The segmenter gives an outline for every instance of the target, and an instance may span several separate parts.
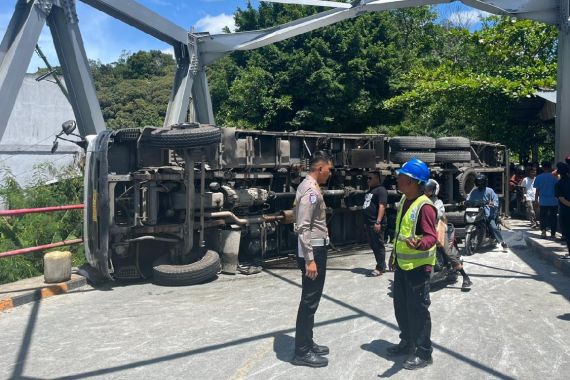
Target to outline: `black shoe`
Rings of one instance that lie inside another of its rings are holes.
[[[310,350],[307,354],[300,356],[296,354],[291,363],[294,365],[303,366],[313,367],[315,368],[320,367],[324,367],[328,365],[328,359],[316,354]]]
[[[501,244],[503,252],[507,252],[508,246],[506,242],[502,242]]]
[[[403,367],[408,370],[414,370],[422,368],[432,364],[433,362],[431,355],[428,359],[423,359],[418,356],[414,355],[412,356],[411,356],[403,363]]]
[[[402,340],[398,344],[387,348],[387,352],[388,356],[396,356],[410,354],[411,350],[411,348],[406,341]]]
[[[315,343],[314,343],[311,349],[312,352],[316,354],[321,356],[324,355],[328,355],[329,353],[330,352],[328,347],[323,345],[319,345]]]
[[[462,290],[469,290],[471,288],[472,284],[471,280],[468,278],[467,278],[463,280],[462,286]]]

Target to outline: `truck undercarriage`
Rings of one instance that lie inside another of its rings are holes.
[[[296,188],[305,176],[310,157],[316,150],[324,150],[333,155],[335,168],[329,181],[323,188],[332,247],[365,242],[361,212],[366,186],[367,171],[374,170],[381,172],[389,194],[388,223],[395,218],[395,204],[400,197],[395,188],[394,170],[413,155],[430,163],[432,174],[442,185],[441,196],[451,217],[459,225],[463,224],[461,202],[472,187],[476,173],[485,172],[499,196],[505,195],[507,156],[505,146],[481,142],[473,142],[461,137],[434,139],[426,137],[389,137],[384,135],[253,131],[185,123],[166,128],[153,128],[106,131],[91,139],[88,150],[85,183],[85,232],[88,242],[86,251],[90,264],[110,279],[154,278],[156,282],[173,285],[201,282],[214,276],[220,268],[220,257],[224,273],[235,273],[238,262],[261,266],[264,261],[287,256],[297,250],[297,238],[293,231],[293,205]]]

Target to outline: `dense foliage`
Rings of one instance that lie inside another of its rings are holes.
[[[142,127],[147,125],[162,126],[169,99],[176,65],[172,56],[156,51],[142,51],[132,54],[124,53],[117,62],[110,64],[102,64],[98,62],[93,62],[92,66],[98,97],[108,128],[115,129]]]

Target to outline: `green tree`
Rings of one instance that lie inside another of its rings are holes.
[[[428,56],[433,47],[440,28],[433,24],[436,14],[426,7],[405,10],[368,14],[293,38],[250,52],[236,52],[210,68],[212,97],[218,124],[222,125],[275,130],[293,130],[297,129],[344,132],[361,132],[368,127],[396,122],[400,119],[392,119],[394,113],[385,110],[381,103],[392,96],[398,82],[392,84],[391,80],[414,65],[414,61]],[[279,4],[261,4],[258,10],[250,5],[236,12],[235,19],[239,31],[266,28],[316,13],[320,8],[291,6]]]
[[[402,119],[397,128],[398,133],[435,135],[459,134],[479,139],[502,142],[525,157],[533,144],[549,144],[552,127],[537,128],[542,122],[534,117],[529,120],[518,120],[513,112],[521,102],[533,97],[537,90],[555,87],[557,35],[555,28],[528,20],[517,20],[507,17],[494,16],[485,20],[482,30],[472,33],[462,29],[451,29],[440,38],[438,53],[433,55],[433,59],[421,61],[408,73],[401,75],[401,93],[384,102],[386,109],[400,114]]]

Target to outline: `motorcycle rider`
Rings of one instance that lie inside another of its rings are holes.
[[[424,188],[424,194],[431,200],[437,211],[437,220],[443,222],[443,226],[447,226],[447,219],[445,215],[445,208],[442,200],[438,198],[439,190],[440,190],[439,183],[434,179],[429,179]],[[470,289],[472,283],[469,277],[464,270],[461,260],[454,253],[453,249],[448,250],[446,246],[442,246],[438,241],[437,245],[437,249],[442,255],[445,258],[450,262],[454,269],[458,271],[462,276],[463,280],[462,285],[462,289]],[[444,232],[447,240],[447,228]],[[446,245],[451,242],[446,241]],[[438,222],[438,231],[440,226]]]
[[[492,188],[487,187],[487,176],[484,174],[478,174],[475,179],[475,186],[471,191],[467,197],[467,201],[484,201],[484,211],[487,225],[495,238],[501,245],[504,252],[506,252],[508,247],[506,243],[503,239],[502,235],[497,225],[496,220],[497,213],[499,209],[499,200],[497,195]]]

